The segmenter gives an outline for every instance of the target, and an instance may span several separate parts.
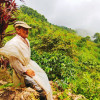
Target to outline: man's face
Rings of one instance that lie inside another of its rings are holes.
[[[19,27],[21,28],[16,28],[16,30],[17,34],[21,36],[23,38],[27,38],[28,36],[28,29],[27,28]]]

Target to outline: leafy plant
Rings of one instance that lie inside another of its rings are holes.
[[[13,87],[15,85],[12,83],[8,83],[4,85],[2,85],[1,84],[0,89],[4,89],[8,87]]]
[[[13,24],[16,19],[17,7],[15,0],[0,0],[0,48],[2,46],[2,42],[4,37],[9,36],[14,34],[12,33],[13,34],[8,34],[14,31],[11,31],[7,33],[5,33],[6,28],[7,30],[8,25],[9,25]],[[19,0],[22,1],[24,0]]]

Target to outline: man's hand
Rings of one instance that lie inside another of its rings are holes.
[[[35,76],[35,74],[33,70],[29,69],[24,73],[31,77]]]

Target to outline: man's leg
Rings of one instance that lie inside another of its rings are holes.
[[[17,74],[13,68],[13,82],[15,87],[25,87],[24,77],[19,75],[18,72]]]
[[[26,75],[25,78],[25,85],[28,87],[30,87],[34,89],[38,92],[39,92],[40,96],[40,100],[48,100],[46,98],[46,94],[44,90],[35,82],[32,78]]]
[[[26,75],[25,76],[25,85],[28,87],[34,88],[35,90],[39,92],[40,91],[42,91],[42,88],[30,77]]]

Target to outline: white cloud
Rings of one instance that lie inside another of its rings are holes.
[[[32,8],[36,10],[40,13],[44,15],[48,20],[48,21],[52,23],[52,24],[61,25],[75,29],[83,29],[91,32],[88,34],[91,36],[96,32],[100,32],[100,1],[98,0],[25,0],[26,5],[27,5]]]

